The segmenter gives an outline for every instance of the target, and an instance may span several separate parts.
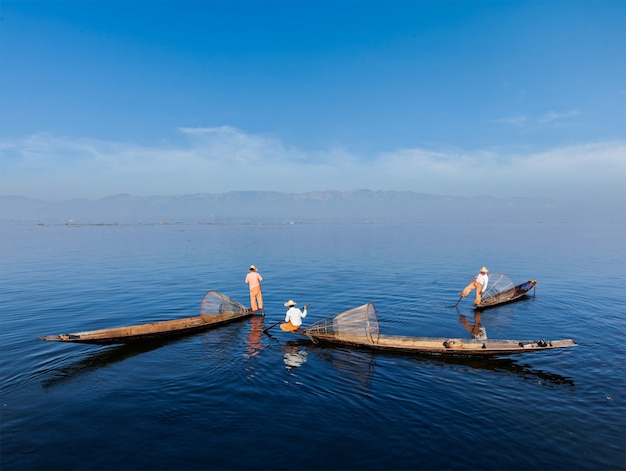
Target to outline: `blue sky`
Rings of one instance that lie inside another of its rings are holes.
[[[56,1],[0,0],[0,194],[59,200],[76,197],[99,198],[121,193],[143,196],[225,192],[233,190],[269,190],[291,192],[362,189],[411,191],[450,195],[535,196],[574,199],[626,199],[626,1],[502,1],[192,1],[108,0]]]

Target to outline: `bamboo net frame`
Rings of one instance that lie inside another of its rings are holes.
[[[241,314],[247,312],[248,310],[244,305],[215,290],[211,290],[206,293],[201,302],[200,307],[200,314],[203,316],[214,316],[222,314]]]
[[[515,286],[513,281],[507,276],[503,274],[495,272],[489,273],[489,283],[486,291],[482,296],[481,305],[487,305],[496,303],[509,298],[513,296],[515,292]]]
[[[329,338],[347,341],[353,340],[362,343],[378,344],[379,338],[379,327],[378,320],[374,304],[370,302],[361,306],[348,310],[331,317],[323,319],[313,324],[304,330],[307,335],[316,338]]]

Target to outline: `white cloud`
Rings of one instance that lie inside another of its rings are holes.
[[[580,112],[576,110],[566,112],[562,113],[553,112],[549,112],[537,119],[539,123],[547,123],[555,121],[559,121],[564,119],[568,119],[580,115]]]
[[[566,112],[558,112],[550,111],[536,118],[521,115],[511,117],[492,120],[493,123],[499,124],[515,128],[522,128],[534,124],[545,125],[550,123],[554,124],[563,122],[565,120],[573,118],[581,115],[581,112],[577,110],[571,110]]]
[[[291,192],[323,190],[382,189],[458,195],[585,197],[593,198],[624,197],[623,183],[626,179],[626,141],[600,142],[524,154],[488,151],[401,149],[367,158],[339,149],[311,152],[289,146],[274,137],[249,134],[228,126],[211,128],[180,128],[185,139],[181,144],[150,147],[118,142],[40,134],[13,141],[0,141],[0,185],[2,194],[12,194],[54,200],[75,197],[97,198],[119,193],[128,193],[141,196],[224,192],[234,190],[269,190]]]
[[[231,164],[235,162],[252,165],[286,155],[292,155],[296,157],[299,152],[295,149],[287,149],[283,144],[276,140],[268,137],[247,134],[235,128],[228,126],[209,128],[180,128],[181,132],[192,139],[196,147],[202,149],[201,158],[213,161],[223,161]]]
[[[393,168],[396,173],[395,180],[399,184],[412,182],[414,187],[424,188],[428,192],[462,195],[525,196],[548,196],[569,198],[588,197],[618,197],[626,200],[626,192],[623,188],[623,183],[626,179],[626,141],[619,141],[558,148],[535,153],[521,154],[507,154],[491,151],[430,153],[415,149],[391,153],[384,158],[386,165],[380,167],[381,173],[386,167],[388,174]]]
[[[527,121],[527,116],[517,116],[515,117],[505,118],[493,120],[492,122],[509,126],[517,128],[523,127]]]

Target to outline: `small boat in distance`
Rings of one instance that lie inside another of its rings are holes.
[[[124,344],[159,339],[167,337],[184,335],[198,332],[252,316],[255,313],[248,308],[217,291],[211,290],[206,293],[201,302],[199,316],[129,326],[55,335],[39,336],[39,340],[48,341],[99,344]]]
[[[476,310],[483,310],[517,301],[525,297],[529,291],[533,290],[539,282],[534,279],[529,280],[524,283],[515,286],[513,282],[508,276],[500,273],[493,272],[489,274],[489,281],[486,292],[482,295],[480,304],[474,306]]]
[[[394,352],[436,355],[448,355],[463,356],[480,355],[484,356],[505,355],[543,351],[559,348],[569,347],[578,345],[572,339],[558,340],[502,340],[420,337],[385,335],[379,333],[378,319],[374,305],[370,302],[361,306],[348,310],[331,317],[323,319],[306,328],[300,328],[293,333],[305,336],[316,342]]]

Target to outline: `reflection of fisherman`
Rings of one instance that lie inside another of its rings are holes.
[[[283,356],[287,371],[288,370],[302,366],[307,360],[307,353],[305,350],[298,347],[287,347],[288,349]]]
[[[460,293],[461,297],[466,297],[472,290],[476,290],[475,304],[479,305],[481,301],[481,295],[486,291],[488,283],[487,268],[483,266],[480,271],[480,274],[474,276],[474,280],[464,288],[464,290]]]
[[[297,302],[290,300],[283,304],[284,306],[289,307],[285,317],[285,323],[280,325],[280,328],[285,331],[294,331],[298,329],[302,324],[302,320],[307,314],[307,309],[308,305],[305,305],[302,311],[295,307]]]
[[[483,340],[487,340],[487,336],[486,329],[481,325],[480,320],[480,313],[476,312],[474,315],[474,325],[470,324],[465,315],[460,315],[459,319],[461,323],[471,334],[473,339]]]
[[[250,332],[246,341],[247,347],[249,354],[243,354],[246,358],[255,356],[259,353],[262,348],[261,340],[262,336],[263,329],[262,325],[263,321],[263,316],[253,316],[251,322],[251,328]]]

